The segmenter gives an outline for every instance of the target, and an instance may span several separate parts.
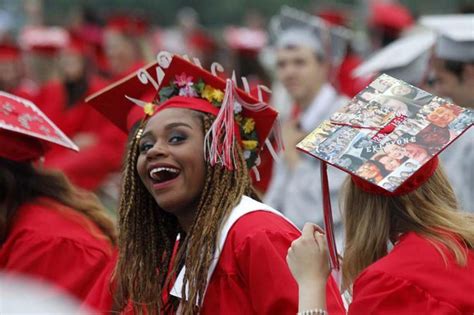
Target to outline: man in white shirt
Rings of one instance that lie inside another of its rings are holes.
[[[429,16],[421,19],[421,23],[434,29],[438,34],[435,50],[435,57],[433,61],[433,67],[435,78],[435,86],[436,94],[449,98],[456,104],[463,107],[474,109],[474,14],[463,14],[459,15]],[[462,209],[474,213],[474,169],[472,165],[474,161],[474,128],[470,127],[465,136],[453,143],[449,150],[444,151],[440,156],[449,179],[458,198]],[[450,123],[449,128],[456,128],[457,124],[463,125],[463,121],[469,121],[467,117],[460,117]]]
[[[285,149],[279,161],[274,164],[273,173],[269,188],[265,196],[265,202],[280,210],[298,226],[302,227],[308,221],[323,225],[322,195],[320,177],[320,164],[318,160],[298,152],[294,146],[331,114],[337,108],[343,105],[348,99],[340,95],[328,81],[332,55],[325,47],[331,44],[323,40],[329,33],[329,29],[317,18],[300,13],[303,18],[285,15],[283,12],[279,17],[285,25],[277,36],[276,46],[277,50],[276,72],[278,80],[283,84],[293,101],[288,117],[283,117],[283,126],[282,130]],[[336,232],[339,245],[342,240],[337,194],[345,177],[343,173],[329,166],[329,177]],[[292,18],[296,19],[296,23],[290,23]]]

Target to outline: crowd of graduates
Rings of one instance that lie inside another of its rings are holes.
[[[310,13],[284,6],[279,14],[266,20],[258,11],[249,10],[240,25],[229,25],[221,29],[205,29],[193,8],[179,9],[174,26],[166,27],[131,12],[110,12],[99,17],[92,9],[79,11],[62,26],[45,23],[40,2],[26,1],[23,23],[0,23],[0,234],[0,276],[20,275],[43,281],[78,301],[80,313],[173,314],[468,314],[474,312],[472,296],[474,259],[473,177],[474,138],[472,134],[474,99],[474,16],[467,5],[455,14],[416,17],[398,1],[368,1],[365,14],[350,8],[325,7]],[[375,148],[373,139],[388,135],[394,139]],[[12,299],[5,310],[21,309],[20,304]],[[348,149],[335,159],[341,147]],[[371,129],[380,132],[368,138]]]

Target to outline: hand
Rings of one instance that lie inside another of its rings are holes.
[[[315,224],[310,223],[306,223],[303,229],[301,237],[292,242],[292,244],[288,251],[287,260],[288,265],[293,276],[298,283],[299,286],[316,282],[320,284],[325,284],[330,273],[329,257],[326,240],[323,234],[322,235],[323,230]]]

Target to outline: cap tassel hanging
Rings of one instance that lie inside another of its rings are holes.
[[[332,269],[339,271],[340,268],[339,263],[337,250],[334,232],[331,203],[330,196],[328,179],[327,168],[327,162],[322,161],[320,165],[321,172],[321,176],[323,204],[324,217],[325,233],[328,246],[331,265]]]
[[[233,155],[236,138],[234,122],[234,103],[235,99],[233,81],[229,79],[227,79],[224,98],[218,114],[209,131],[207,132],[204,140],[205,144],[205,153],[211,165],[220,164],[227,168],[229,170],[233,170],[235,167],[235,160]]]

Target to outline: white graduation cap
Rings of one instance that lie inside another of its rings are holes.
[[[430,28],[437,32],[439,36],[436,43],[435,53],[437,58],[462,62],[467,62],[474,61],[474,14],[458,14],[456,15],[440,15],[424,16],[420,18],[420,24]]]
[[[293,8],[287,6],[283,6],[280,11],[279,15],[272,18],[270,22],[270,31],[277,48],[281,48],[291,46],[303,46],[311,48],[318,54],[324,57],[329,58],[332,63],[339,63],[345,55],[348,44],[352,36],[352,31],[341,26],[331,26],[323,19]]]
[[[405,36],[398,39],[376,52],[354,70],[351,74],[356,77],[365,77],[381,73],[385,73],[391,76],[409,83],[416,85],[422,81],[427,70],[430,57],[430,53],[436,39],[436,35],[431,30],[423,28],[410,33]]]

